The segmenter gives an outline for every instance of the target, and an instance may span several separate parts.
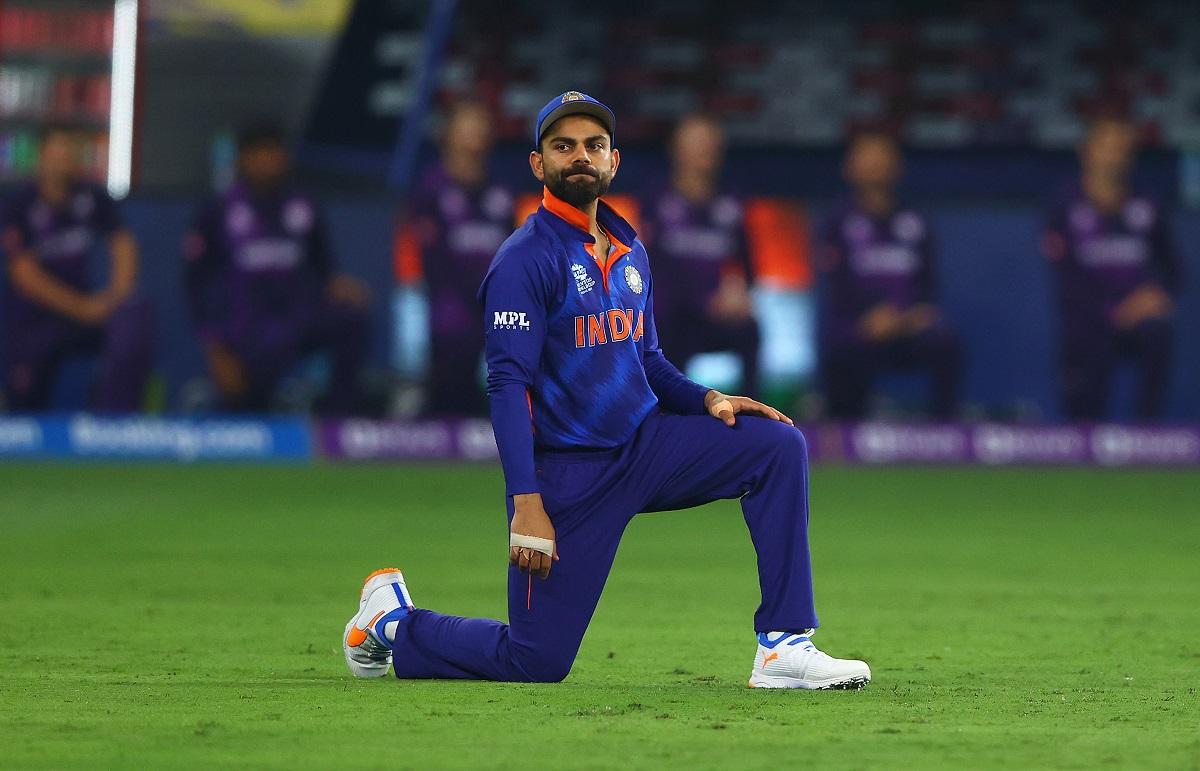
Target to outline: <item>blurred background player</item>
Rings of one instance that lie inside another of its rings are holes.
[[[135,297],[139,261],[137,243],[122,221],[115,202],[102,187],[82,179],[79,137],[71,130],[55,127],[46,130],[41,141],[36,179],[19,188],[3,206],[0,237],[7,264],[4,329],[4,386],[9,407],[20,412],[49,408],[61,365],[70,355],[99,354],[98,380],[92,399],[95,409],[112,412],[133,411],[140,408],[152,359],[151,307]],[[92,278],[91,254],[106,248],[110,259],[106,282],[98,285]]]
[[[478,331],[477,289],[497,249],[512,231],[514,216],[514,196],[508,187],[488,180],[488,163],[493,143],[491,119],[483,105],[466,101],[450,111],[442,138],[440,162],[426,174],[409,202],[397,228],[394,259],[397,278],[401,283],[414,283],[423,275],[429,304],[431,357],[427,408],[433,413],[483,415],[488,411],[479,373],[484,340]]]
[[[329,386],[317,409],[326,414],[348,414],[358,399],[358,379],[367,349],[369,326],[367,290],[357,279],[337,274],[317,202],[294,187],[289,178],[290,159],[281,130],[268,124],[243,130],[238,141],[238,179],[231,188],[201,209],[185,242],[186,283],[211,376],[226,409],[260,410],[269,408],[280,380],[312,353],[324,352],[331,360]]]
[[[1140,372],[1134,412],[1143,421],[1163,416],[1172,358],[1174,296],[1180,287],[1181,269],[1162,207],[1149,196],[1131,191],[1130,177],[1134,164],[1137,138],[1133,125],[1124,119],[1104,118],[1092,125],[1081,150],[1082,178],[1051,211],[1043,247],[1057,271],[1060,317],[1060,381],[1062,404],[1067,418],[1074,420],[1099,420],[1106,416],[1112,379],[1117,365],[1124,360],[1134,363]]]
[[[892,370],[919,370],[928,372],[932,380],[931,414],[942,419],[952,417],[957,410],[962,366],[962,351],[958,335],[945,324],[937,306],[933,239],[923,215],[897,202],[896,187],[903,168],[900,150],[894,138],[882,132],[864,132],[851,139],[843,172],[853,190],[849,199],[834,208],[823,230],[822,270],[826,273],[827,303],[821,338],[821,365],[829,414],[840,419],[863,418],[876,376]]]
[[[684,118],[676,127],[669,147],[672,166],[669,186],[645,202],[643,224],[649,252],[654,255],[655,270],[660,279],[656,294],[656,318],[664,348],[682,369],[695,354],[713,351],[730,351],[738,355],[742,370],[742,390],[752,397],[758,393],[759,326],[755,318],[749,290],[752,277],[741,199],[719,189],[725,146],[723,130],[714,118],[696,113]]]

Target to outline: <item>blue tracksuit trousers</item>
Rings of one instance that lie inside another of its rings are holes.
[[[755,614],[755,631],[797,630],[816,626],[808,542],[808,484],[806,443],[799,429],[759,417],[740,416],[732,429],[712,417],[672,415],[653,411],[627,444],[613,449],[539,453],[536,469],[546,510],[554,524],[559,555],[547,580],[530,579],[515,567],[509,566],[509,622],[450,616],[419,608],[399,623],[393,649],[393,667],[398,678],[466,678],[505,681],[546,682],[562,680],[570,670],[605,583],[625,527],[637,513],[689,508],[718,499],[739,498],[757,555],[762,601]]]

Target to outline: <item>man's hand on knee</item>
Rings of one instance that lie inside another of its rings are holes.
[[[791,418],[777,410],[767,405],[747,397],[737,396],[729,396],[715,390],[710,390],[705,398],[705,407],[709,415],[723,421],[727,425],[731,427],[735,425],[737,414],[747,414],[758,415],[790,425],[795,425]]]
[[[547,578],[553,561],[559,560],[556,547],[554,526],[544,508],[540,493],[513,495],[514,515],[510,528],[510,548],[509,561],[523,572],[537,575],[543,579]]]

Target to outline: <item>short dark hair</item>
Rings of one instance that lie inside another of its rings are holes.
[[[245,125],[237,134],[237,147],[239,152],[245,152],[249,150],[267,146],[284,146],[286,142],[285,132],[279,124],[269,121],[261,121]]]

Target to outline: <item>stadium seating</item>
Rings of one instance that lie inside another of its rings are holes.
[[[825,146],[839,143],[847,130],[864,125],[892,127],[914,145],[933,147],[1004,146],[1069,147],[1080,138],[1086,117],[1100,109],[1119,109],[1137,116],[1148,144],[1194,144],[1200,140],[1200,27],[1185,22],[1196,13],[1184,3],[1150,2],[1098,11],[1081,2],[948,4],[935,15],[916,13],[903,2],[773,4],[770,16],[743,13],[736,4],[697,1],[686,8],[667,2],[617,3],[615,12],[560,18],[526,0],[506,4],[506,14],[494,15],[482,4],[462,4],[441,93],[445,100],[469,92],[486,96],[502,112],[501,131],[506,138],[524,139],[528,115],[544,101],[544,95],[569,86],[626,96],[614,100],[624,140],[651,140],[661,137],[681,112],[704,109],[724,119],[734,141]]]

